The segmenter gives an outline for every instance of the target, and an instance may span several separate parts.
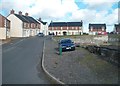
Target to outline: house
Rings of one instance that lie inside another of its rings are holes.
[[[114,27],[114,31],[112,31],[116,34],[120,34],[120,22],[119,24],[115,24]]]
[[[89,35],[103,35],[107,34],[106,29],[106,24],[89,24]]]
[[[0,14],[0,39],[5,39],[10,38],[10,22],[7,18]]]
[[[48,26],[47,22],[43,22],[40,17],[38,20],[39,24],[40,22],[41,27],[40,32],[44,34],[44,35],[48,35]]]
[[[11,13],[7,16],[7,20],[8,18],[11,22],[11,30],[10,28],[11,37],[25,37],[34,36],[38,33],[40,32],[40,23],[32,17],[27,14],[29,13],[25,13],[25,14],[24,16],[20,10],[18,14],[15,14],[15,11],[13,9],[9,12]]]
[[[83,33],[83,29],[82,26],[83,22],[82,21],[80,22],[54,22],[51,21],[50,25],[49,23],[49,34],[60,35],[81,35]]]

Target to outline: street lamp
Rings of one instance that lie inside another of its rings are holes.
[[[53,21],[51,19],[51,23],[52,29],[51,27],[52,31],[51,31],[53,35]]]
[[[67,33],[69,33],[68,26],[68,22],[66,22],[67,26]]]

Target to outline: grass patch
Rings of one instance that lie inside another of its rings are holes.
[[[113,38],[120,38],[120,34],[109,34],[108,37]]]
[[[118,70],[117,66],[115,66],[108,62],[104,60],[99,58],[100,57],[96,55],[92,53],[91,53],[88,51],[84,49],[80,48],[77,49],[80,50],[81,53],[81,51],[84,52],[84,57],[82,58],[77,58],[78,62],[79,60],[80,65],[83,65],[89,68],[92,72],[93,73],[94,73],[100,81],[101,79],[103,83],[108,83],[108,84],[113,82],[115,78],[115,81],[118,75],[116,74],[118,74]]]

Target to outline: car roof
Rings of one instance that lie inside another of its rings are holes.
[[[59,42],[66,40],[72,40],[69,38],[64,38],[59,40],[61,41]]]
[[[39,33],[37,34],[44,34],[41,32]]]

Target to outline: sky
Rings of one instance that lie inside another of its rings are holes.
[[[50,23],[50,21],[57,22],[80,22],[82,19],[83,23],[83,26],[84,32],[88,32],[88,27],[89,23],[100,24],[98,23],[103,24],[104,22],[107,26],[107,32],[109,32],[113,31],[114,24],[117,24],[118,22],[118,18],[120,6],[118,6],[118,4],[119,0],[0,0],[0,14],[2,14],[4,16],[8,16],[10,12],[11,9],[14,9],[16,14],[18,14],[19,11],[22,11],[22,14],[29,13],[29,15],[35,18],[36,19],[40,18],[44,21]]]

